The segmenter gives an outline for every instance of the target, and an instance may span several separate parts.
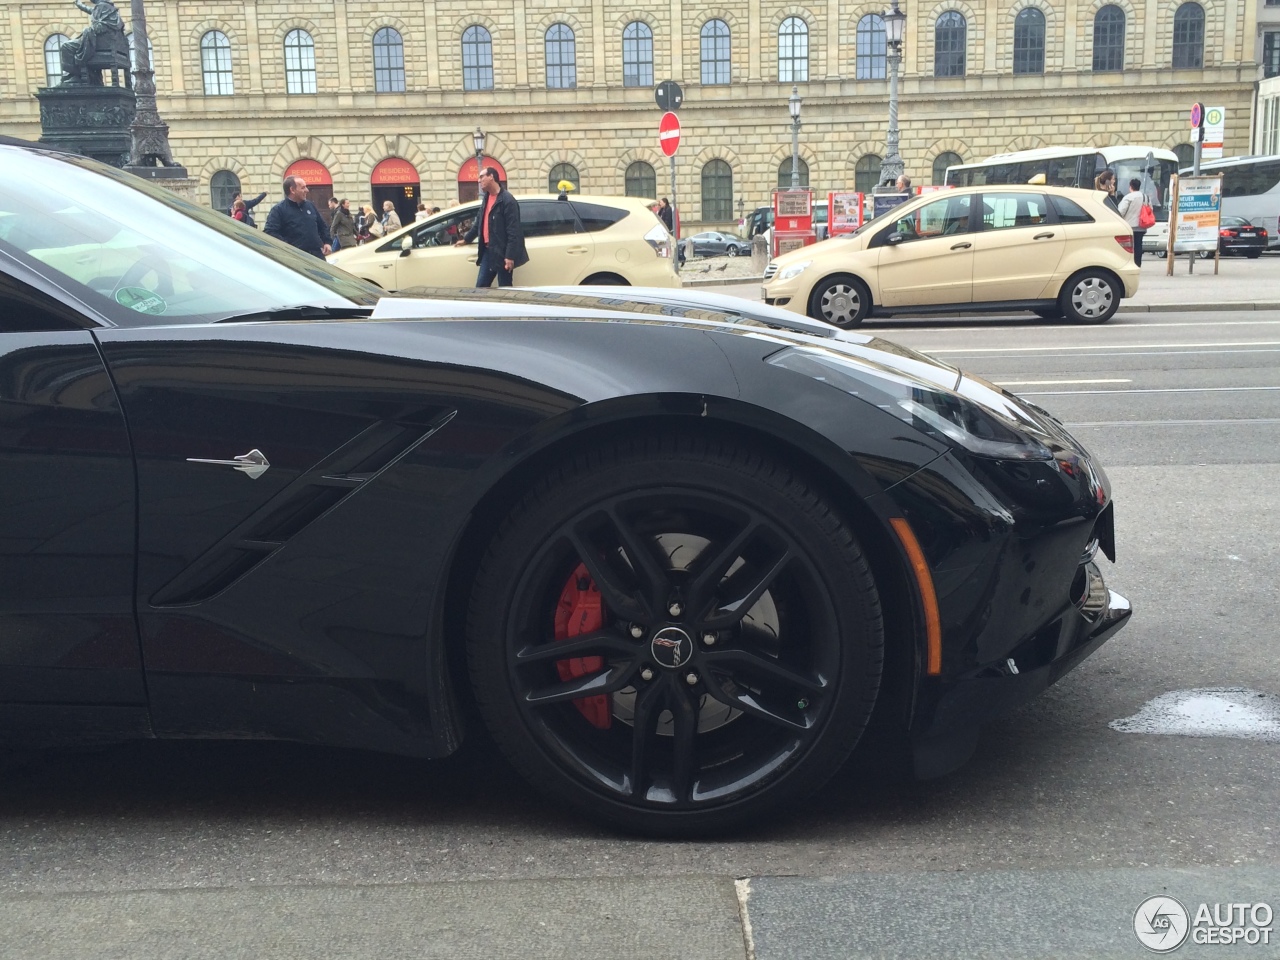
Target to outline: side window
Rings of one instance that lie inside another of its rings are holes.
[[[1094,222],[1092,217],[1082,208],[1072,200],[1055,195],[1049,195],[1049,202],[1057,214],[1059,221],[1064,224],[1081,223],[1089,223]]]
[[[897,221],[893,231],[909,241],[966,233],[969,229],[970,195],[935,200],[924,205]]]
[[[1044,196],[1036,194],[1010,193],[983,193],[983,231],[1036,226],[1047,220],[1047,208]]]
[[[40,332],[72,330],[81,329],[89,325],[72,310],[6,275],[0,273],[0,333]]]
[[[580,232],[580,227],[568,202],[555,200],[520,201],[520,212],[521,226],[526,239],[538,237],[572,234]]]
[[[592,203],[580,202],[572,202],[572,206],[588,232],[596,232],[604,229],[620,221],[628,216],[629,212],[625,209]]]
[[[476,212],[474,207],[450,215],[429,220],[414,232],[414,247],[419,248],[448,246],[463,238],[469,229]],[[390,250],[398,250],[400,241],[398,239],[384,248]]]

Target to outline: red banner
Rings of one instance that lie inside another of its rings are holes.
[[[285,172],[285,176],[299,176],[309,185],[332,185],[332,178],[326,167],[317,161],[310,159],[301,159],[291,164]]]
[[[392,185],[415,184],[420,183],[420,178],[416,169],[408,162],[399,158],[388,158],[377,164],[371,174],[371,183],[375,185]]]

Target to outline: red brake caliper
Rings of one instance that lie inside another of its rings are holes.
[[[604,610],[600,593],[583,564],[579,564],[567,581],[557,604],[555,616],[555,640],[565,640],[600,629],[604,621]],[[611,724],[610,699],[608,695],[596,695],[574,700],[574,705],[593,726],[607,730]],[[604,668],[604,659],[600,656],[588,656],[556,661],[556,668],[562,681],[567,681],[599,672]]]

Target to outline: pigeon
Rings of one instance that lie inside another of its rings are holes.
[[[729,261],[725,261],[716,267],[716,271],[722,271],[726,270]]]
[[[700,272],[706,273],[710,272],[713,267],[709,263],[704,266]]]

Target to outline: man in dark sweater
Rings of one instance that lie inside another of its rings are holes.
[[[307,199],[308,187],[302,177],[290,176],[284,179],[285,198],[274,206],[269,213],[264,230],[267,235],[274,237],[322,259],[331,252],[331,239],[328,226],[314,205]]]
[[[477,262],[479,266],[476,287],[490,287],[496,275],[500,287],[513,286],[513,269],[528,262],[521,222],[519,204],[511,194],[502,187],[495,167],[484,167],[477,176],[483,200],[480,213],[464,238],[455,242],[458,247],[479,239]]]

